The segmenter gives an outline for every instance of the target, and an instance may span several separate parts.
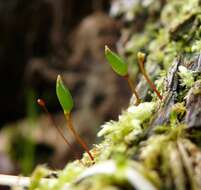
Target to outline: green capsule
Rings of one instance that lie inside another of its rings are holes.
[[[115,53],[110,50],[106,45],[105,47],[105,55],[107,60],[111,66],[114,71],[121,76],[124,76],[128,75],[128,66],[126,62],[120,57]]]
[[[56,93],[59,101],[63,109],[64,113],[64,114],[68,114],[70,113],[72,109],[74,104],[73,101],[70,91],[65,86],[60,75],[58,75],[56,85]]]

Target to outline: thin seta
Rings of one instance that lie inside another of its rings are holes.
[[[78,160],[79,160],[79,158],[78,154],[74,151],[73,152],[73,148],[72,146],[65,136],[63,134],[62,130],[57,126],[55,121],[54,120],[52,116],[48,110],[46,105],[45,100],[41,99],[37,99],[37,102],[38,104],[43,110],[47,115],[52,124],[58,132],[59,134],[68,146],[73,153],[75,158]]]
[[[145,69],[144,70],[145,58],[145,54],[141,52],[138,52],[137,56],[138,60],[138,65],[139,63],[140,70],[143,75],[145,79],[152,89],[156,94],[161,101],[163,98],[160,93],[157,89],[153,82],[151,81]]]

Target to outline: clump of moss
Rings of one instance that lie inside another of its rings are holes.
[[[77,161],[67,164],[66,168],[58,172],[58,177],[52,182],[40,183],[40,179],[35,176],[39,183],[34,183],[34,189],[79,189],[83,190],[88,189],[107,189],[111,190],[122,189],[146,189],[150,190],[163,189],[167,190],[172,189],[178,190],[189,189],[201,189],[200,179],[201,163],[199,158],[201,154],[200,145],[200,126],[195,129],[187,125],[185,117],[189,112],[186,100],[186,95],[189,95],[189,91],[194,89],[194,84],[200,80],[200,71],[194,71],[190,69],[192,64],[196,64],[200,60],[194,61],[186,61],[185,58],[193,57],[200,52],[200,43],[199,39],[201,35],[200,28],[201,18],[200,14],[201,10],[199,0],[187,0],[183,1],[171,0],[162,5],[162,1],[151,1],[147,6],[144,1],[139,1],[131,7],[120,11],[126,21],[129,14],[133,16],[128,18],[136,21],[137,15],[144,15],[145,21],[142,26],[138,26],[129,32],[127,36],[129,40],[125,44],[124,52],[127,56],[131,67],[135,66],[134,73],[137,74],[137,52],[142,50],[147,53],[146,63],[145,67],[149,74],[155,82],[160,93],[164,95],[164,99],[160,101],[153,95],[149,97],[149,102],[145,101],[150,94],[146,88],[141,88],[146,97],[142,97],[142,102],[137,106],[130,105],[128,109],[123,111],[119,117],[118,121],[111,121],[101,126],[98,136],[103,138],[102,142],[94,147],[91,151],[94,157],[95,165],[92,165],[88,157],[85,153],[81,162]],[[172,80],[174,84],[167,86],[169,68],[178,64],[174,60],[182,57],[183,65],[179,65],[174,74]],[[158,125],[154,124],[153,120],[162,114],[164,114],[164,122]],[[137,176],[135,180],[130,180],[127,171],[133,171],[132,175]],[[142,78],[138,74],[139,82],[138,87],[143,86]],[[150,19],[147,15],[151,17],[154,12],[154,19]],[[196,96],[199,102],[199,91]],[[166,108],[164,113],[160,111]],[[190,63],[185,66],[185,62]]]

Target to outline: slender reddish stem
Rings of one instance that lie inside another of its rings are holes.
[[[139,59],[138,64],[139,62],[140,69],[142,73],[145,78],[145,79],[148,83],[154,92],[156,93],[160,100],[164,99],[163,98],[160,94],[158,90],[157,90],[155,85],[154,84],[150,79],[147,74],[144,68],[144,59]]]
[[[135,105],[139,105],[141,101],[139,96],[136,90],[136,88],[135,84],[134,84],[129,76],[130,75],[126,75],[124,78],[126,79],[133,94],[135,95],[136,99]]]
[[[73,128],[72,118],[70,113],[65,113],[65,115],[67,122],[67,126],[75,137],[76,139],[83,148],[88,154],[91,160],[94,161],[94,158],[90,152],[85,142],[84,141],[76,131],[74,127]]]
[[[37,102],[48,116],[49,119],[57,131],[65,142],[69,147],[70,149],[73,153],[76,159],[79,160],[79,157],[75,151],[74,153],[74,150],[72,146],[63,134],[63,133],[60,128],[56,125],[56,123],[53,118],[49,111],[48,110],[46,106],[46,104],[44,100],[42,99],[38,99]]]

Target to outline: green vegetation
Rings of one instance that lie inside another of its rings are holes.
[[[50,179],[42,183],[41,179],[47,175],[36,175],[38,170],[33,174],[34,188],[30,189],[47,190],[60,189],[100,190],[104,189],[111,190],[127,189],[148,190],[184,190],[188,189],[197,190],[201,189],[201,185],[200,181],[201,175],[201,139],[201,125],[200,120],[201,112],[200,108],[201,104],[201,68],[200,61],[201,13],[200,1],[196,0],[183,0],[185,1],[171,0],[164,4],[159,0],[153,0],[146,4],[144,1],[138,1],[131,7],[120,11],[124,19],[126,20],[129,12],[132,17],[132,22],[136,21],[142,14],[144,19],[139,25],[134,26],[136,32],[133,32],[132,25],[130,27],[129,39],[124,49],[127,56],[128,63],[136,75],[138,70],[138,60],[140,51],[146,52],[146,60],[143,60],[143,66],[152,80],[156,85],[158,90],[163,97],[162,101],[157,98],[155,94],[149,92],[149,87],[140,74],[134,77],[139,81],[137,88],[142,101],[135,105],[131,104],[128,108],[121,113],[117,121],[111,121],[102,125],[98,135],[102,140],[100,144],[94,146],[90,151],[93,156],[95,164],[91,161],[89,157],[85,152],[81,161],[76,161],[70,163],[62,170],[57,172],[59,177],[55,179]],[[106,47],[106,57],[115,72],[121,76],[127,76],[127,64],[115,54]],[[65,112],[69,113],[73,106],[71,96],[65,94],[62,89],[62,101],[59,99],[62,106]]]

